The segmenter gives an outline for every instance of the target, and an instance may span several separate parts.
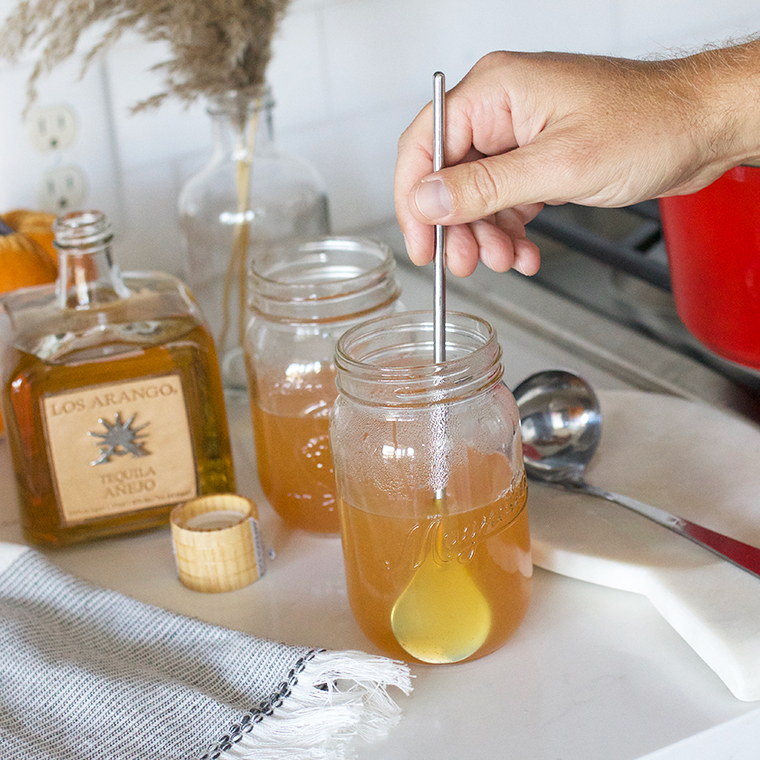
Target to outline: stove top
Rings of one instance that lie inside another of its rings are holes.
[[[730,410],[760,425],[760,373],[725,360],[712,353],[689,334],[677,316],[670,288],[668,268],[656,201],[622,209],[601,209],[570,205],[546,207],[527,229],[542,251],[542,263],[539,273],[528,278],[513,270],[499,275],[480,265],[469,278],[447,277],[447,289],[466,298],[474,313],[496,315],[529,336],[560,348],[556,361],[547,361],[545,368],[565,366],[559,357],[569,355],[620,379],[629,386],[648,392],[673,394]],[[384,240],[395,251],[398,265],[429,277],[432,298],[433,266],[416,268],[409,261],[395,217],[344,233]]]

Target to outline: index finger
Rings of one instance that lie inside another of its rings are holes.
[[[490,81],[489,69],[476,66],[460,83],[446,94],[445,165],[451,166],[509,150],[517,145],[512,122],[508,95],[496,82]],[[434,235],[431,224],[416,208],[414,197],[416,186],[422,181],[436,176],[433,172],[433,123],[432,104],[428,103],[399,139],[394,186],[394,200],[398,221],[405,238],[410,257],[416,264],[424,264],[432,260]]]
[[[409,256],[415,264],[422,265],[432,260],[434,252],[434,228],[428,224],[420,223],[413,214],[409,204],[412,190],[419,180],[433,172],[433,124],[432,103],[428,103],[400,137],[394,180],[394,201],[397,219],[405,240]]]

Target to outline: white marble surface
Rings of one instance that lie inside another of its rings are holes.
[[[531,490],[531,534],[535,564],[573,578],[644,594],[722,680],[736,697],[745,701],[760,701],[760,579],[652,522],[607,501],[584,494],[563,491],[533,483]],[[759,427],[705,404],[668,396],[630,391],[604,391],[599,394],[604,417],[601,443],[587,471],[587,480],[592,484],[639,500],[756,547],[760,545],[760,433]]]
[[[653,754],[651,760],[755,760],[760,736],[760,703],[740,702],[642,595],[606,588],[536,569],[532,604],[523,626],[505,647],[481,661],[442,667],[413,665],[415,691],[408,698],[398,695],[405,716],[384,743],[358,748],[361,760],[404,760],[411,758],[502,760],[633,760]],[[181,586],[176,577],[168,530],[45,552],[57,565],[76,574],[139,599],[215,623],[275,639],[316,646],[373,650],[352,618],[347,603],[339,539],[321,539],[286,528],[262,498],[257,479],[246,399],[229,397],[229,411],[233,429],[239,490],[259,501],[264,541],[276,554],[262,580],[240,591],[214,595],[197,594]],[[538,369],[561,365],[584,373],[600,388],[624,388],[621,382],[495,319],[508,358],[507,377],[510,384]],[[0,541],[22,541],[6,441],[0,442]],[[425,283],[404,273],[405,299],[410,307],[423,293]],[[467,305],[453,298],[451,309]]]

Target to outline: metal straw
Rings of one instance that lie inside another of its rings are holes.
[[[446,267],[445,256],[446,228],[442,225],[435,225],[435,257],[434,262],[435,272],[434,311],[434,361],[441,364],[446,358],[446,344],[445,331],[446,309],[445,275]],[[444,133],[445,111],[445,78],[443,73],[437,71],[433,76],[434,147],[433,170],[438,171],[444,167]]]
[[[434,260],[435,274],[434,297],[434,360],[436,364],[443,363],[446,358],[446,308],[445,275],[446,269],[445,254],[446,230],[443,225],[435,225],[435,256]],[[444,165],[445,82],[444,73],[436,72],[433,76],[434,149],[433,167],[435,172],[441,170]],[[445,514],[446,485],[436,489],[435,498],[440,512]],[[445,445],[445,413],[440,432],[444,438],[440,443]]]

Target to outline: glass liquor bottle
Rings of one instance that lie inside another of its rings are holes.
[[[101,212],[89,211],[68,213],[53,224],[60,261],[56,286],[41,286],[9,293],[1,299],[12,332],[2,362],[2,403],[17,481],[24,534],[30,543],[60,545],[166,525],[171,507],[199,494],[234,491],[234,476],[222,385],[213,341],[192,295],[177,278],[158,273],[121,273],[112,256],[110,223]]]

